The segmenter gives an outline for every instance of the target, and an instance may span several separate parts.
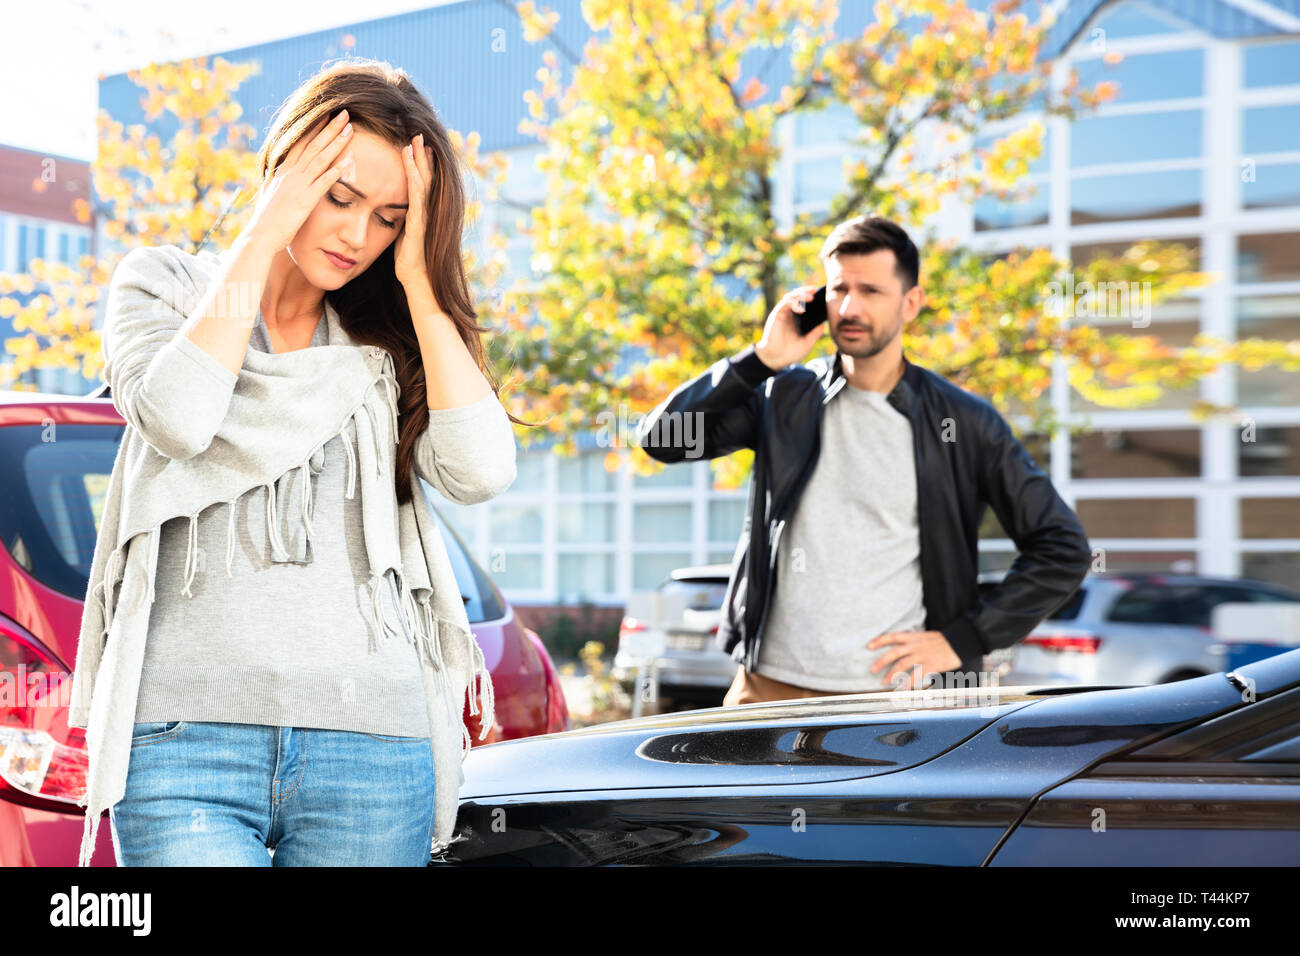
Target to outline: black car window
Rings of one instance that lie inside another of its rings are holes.
[[[1113,622],[1205,627],[1209,626],[1211,609],[1215,604],[1224,602],[1222,597],[1215,601],[1208,587],[1195,585],[1167,585],[1143,584],[1135,587],[1119,596],[1107,618]]]
[[[0,510],[0,539],[14,561],[40,583],[75,600],[84,600],[107,488],[125,425],[47,425],[0,426],[0,459],[6,466],[0,470],[0,492],[4,503]]]
[[[1300,595],[1280,590],[1265,588],[1242,588],[1247,596],[1234,600],[1241,600],[1265,603],[1277,602],[1292,603],[1300,601]]]
[[[1157,760],[1163,762],[1287,763],[1300,762],[1300,688],[1294,688],[1237,709],[1147,745],[1126,755],[1127,760]]]

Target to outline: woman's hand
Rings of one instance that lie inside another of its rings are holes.
[[[339,155],[351,142],[351,125],[344,110],[327,123],[320,123],[295,143],[277,169],[265,178],[260,187],[254,211],[242,234],[255,237],[277,251],[290,244],[327,189],[345,172],[352,156],[351,151],[340,162]]]
[[[394,266],[396,276],[408,293],[431,289],[425,254],[426,205],[428,192],[433,176],[433,149],[423,145],[422,134],[417,134],[410,145],[401,150],[408,188],[408,208],[403,227],[394,244]],[[417,165],[416,154],[420,158]]]

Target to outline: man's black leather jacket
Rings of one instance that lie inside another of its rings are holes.
[[[1076,516],[989,402],[904,359],[905,372],[886,400],[910,420],[913,432],[925,628],[942,632],[961,660],[961,669],[941,676],[948,682],[970,682],[986,653],[1014,645],[1075,592],[1091,565],[1090,545]],[[772,372],[749,347],[678,387],[638,425],[634,442],[653,458],[670,463],[723,456],[746,447],[755,452],[746,517],[736,552],[717,636],[718,645],[751,672],[755,668],[776,573],[779,538],[819,458],[822,409],[846,384],[838,353]],[[981,600],[978,590],[978,530],[987,504],[1020,552],[1002,582]]]

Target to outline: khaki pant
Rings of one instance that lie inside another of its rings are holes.
[[[862,693],[858,690],[849,692],[814,690],[778,681],[755,672],[746,672],[744,665],[738,665],[737,673],[724,698],[722,706],[732,706],[753,703]]]

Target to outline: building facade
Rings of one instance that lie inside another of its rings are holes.
[[[1044,155],[1031,170],[1038,192],[1018,204],[984,201],[945,209],[934,226],[994,256],[1020,245],[1044,246],[1076,261],[1147,238],[1180,239],[1197,250],[1201,269],[1219,274],[1217,283],[1153,309],[1149,330],[1126,318],[1106,319],[1117,331],[1153,332],[1172,344],[1189,344],[1194,333],[1300,339],[1300,10],[1295,0],[1078,0],[1061,4],[1049,51],[1057,84],[1077,65],[1084,84],[1110,78],[1122,84],[1119,99],[1077,122],[1049,118]],[[1089,431],[1027,440],[1027,446],[1080,516],[1107,569],[1159,569],[1250,576],[1300,587],[1300,373],[1223,369],[1190,391],[1170,392],[1151,407],[1119,411],[1091,406],[1073,393],[1058,366],[1050,401],[1062,420],[1087,420]],[[652,587],[676,567],[730,561],[742,525],[747,490],[714,490],[707,461],[676,465],[650,478],[605,469],[606,456],[641,453],[606,444],[596,429],[581,439],[577,457],[558,457],[543,443],[521,451],[515,486],[493,501],[467,507],[442,502],[440,509],[514,604],[621,604],[631,590]],[[505,200],[488,204],[472,239],[482,253],[488,235],[504,234],[511,263],[506,282],[537,275],[519,219],[544,196],[545,184],[532,163],[541,148],[516,130],[545,47],[529,46],[500,4],[467,1],[221,54],[229,60],[258,59],[263,71],[239,91],[247,119],[264,129],[277,103],[321,62],[349,53],[385,59],[406,69],[452,128],[481,133],[481,152],[504,151],[511,161]],[[778,221],[789,224],[798,213],[825,209],[841,186],[853,116],[843,107],[785,118],[777,128],[784,154],[775,176]],[[579,50],[590,36],[576,0],[554,0],[561,40]],[[102,99],[117,120],[136,123],[133,88],[120,76],[104,80]],[[985,568],[1007,567],[1016,551],[991,519],[980,547]],[[1188,413],[1197,398],[1241,406],[1241,418],[1201,424]],[[842,4],[838,34],[860,33],[870,16],[869,4]],[[1033,117],[1028,114],[985,131],[988,140]],[[780,89],[779,63],[768,87]]]
[[[94,238],[91,225],[77,221],[76,200],[88,201],[90,192],[90,165],[84,161],[7,146],[0,146],[0,272],[26,273],[34,259],[75,266],[82,256],[91,254]],[[49,368],[31,370],[21,377],[22,381],[45,392],[86,394],[95,384],[75,370]],[[12,319],[0,315],[0,342],[16,336]]]

